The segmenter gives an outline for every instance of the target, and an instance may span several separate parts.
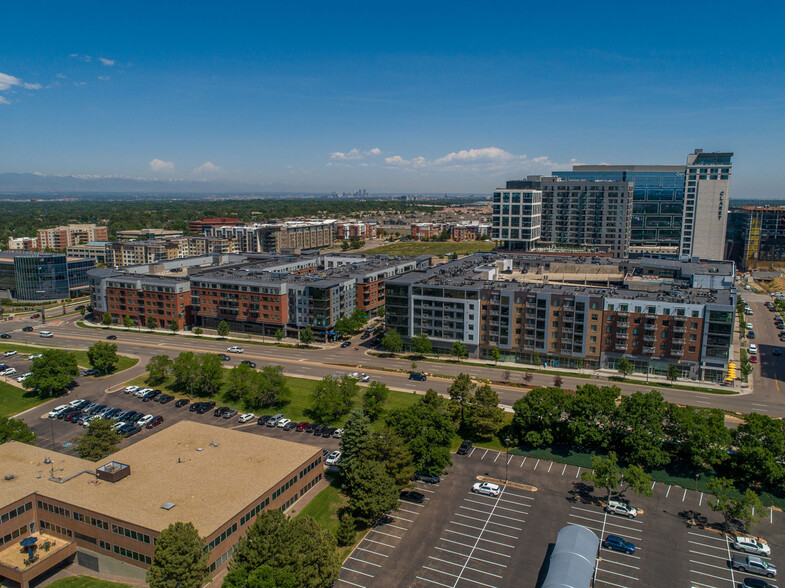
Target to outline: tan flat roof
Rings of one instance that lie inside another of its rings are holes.
[[[258,498],[276,486],[302,464],[322,454],[320,448],[190,421],[181,421],[162,430],[140,433],[148,437],[95,463],[17,442],[8,442],[0,446],[0,508],[35,492],[88,510],[158,531],[177,521],[192,522],[203,536],[208,536]],[[115,483],[100,481],[90,473],[78,473],[86,470],[93,471],[111,460],[130,466],[130,475]],[[55,478],[64,479],[80,474],[60,484],[49,479],[52,466]],[[160,507],[167,502],[176,504],[169,511]],[[44,464],[44,457],[49,457],[54,464]],[[4,478],[13,473],[12,481]]]

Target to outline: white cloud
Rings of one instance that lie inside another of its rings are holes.
[[[222,167],[216,165],[209,161],[207,161],[193,170],[196,173],[201,173],[221,171]]]
[[[381,154],[381,150],[378,148],[373,148],[366,152],[367,155],[376,156]]]
[[[98,79],[103,81],[107,81],[111,78],[108,76],[104,76],[100,75],[99,77],[98,75]]]
[[[353,148],[348,152],[334,152],[330,154],[330,159],[335,160],[351,160],[360,159],[362,156],[357,148]]]
[[[441,158],[437,159],[434,163],[438,165],[442,164],[446,164],[470,162],[470,163],[488,161],[509,161],[517,157],[502,149],[494,147],[488,147],[486,148],[463,150],[457,152],[453,152]],[[519,157],[525,158],[525,154]]]
[[[17,86],[22,84],[22,82],[19,78],[6,74],[0,73],[0,91],[7,90],[13,86]]]
[[[112,66],[116,64],[115,60],[108,59],[103,57],[98,58],[101,64],[105,66]]]
[[[84,62],[90,62],[92,61],[92,57],[88,55],[81,55],[77,53],[73,53],[69,55],[69,57],[77,59]]]
[[[67,76],[61,73],[57,73],[55,77],[59,78],[60,79],[67,79]]]
[[[23,83],[22,86],[26,89],[33,90],[37,90],[42,88],[42,85],[38,83]]]
[[[174,172],[174,166],[173,162],[168,162],[156,158],[149,162],[149,166],[152,171],[170,172]]]
[[[11,103],[5,98],[1,96],[0,97],[0,104],[3,104],[6,105]]]

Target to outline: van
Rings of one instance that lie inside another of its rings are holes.
[[[269,427],[276,427],[279,421],[283,418],[283,414],[279,413],[280,414],[273,415],[268,421],[267,419],[266,425]]]
[[[40,337],[48,338],[52,338],[53,337],[53,333],[50,331],[40,331],[39,334]]]

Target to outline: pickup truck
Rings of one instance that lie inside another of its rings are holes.
[[[733,569],[739,570],[750,573],[771,577],[775,577],[777,574],[776,566],[765,561],[757,556],[746,556],[734,555],[731,562]]]

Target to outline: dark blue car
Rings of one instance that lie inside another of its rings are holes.
[[[620,537],[613,535],[608,535],[602,543],[604,548],[623,552],[629,554],[635,553],[635,547],[633,543],[627,541]]]

